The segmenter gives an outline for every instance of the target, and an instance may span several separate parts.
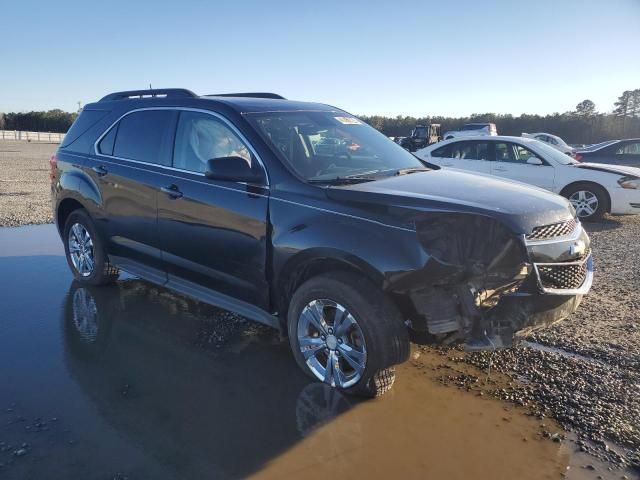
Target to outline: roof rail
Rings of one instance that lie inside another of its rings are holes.
[[[190,90],[178,88],[170,88],[168,89],[154,89],[138,90],[115,92],[105,96],[99,102],[137,98],[139,99],[146,98],[162,97],[167,98],[192,98],[198,96]]]
[[[208,96],[235,97],[241,97],[260,98],[275,99],[279,99],[286,100],[283,96],[273,93],[265,92],[248,92],[244,93],[233,93],[215,94],[205,95]]]

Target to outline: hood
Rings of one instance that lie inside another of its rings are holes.
[[[627,176],[632,176],[640,178],[640,168],[618,165],[614,165],[595,163],[582,163],[574,165],[577,168],[581,168],[605,172],[615,174]]]
[[[355,202],[371,205],[382,205],[388,208],[403,208],[415,211],[434,211],[476,213],[495,218],[505,224],[518,234],[530,233],[533,227],[560,222],[574,217],[569,202],[562,197],[542,189],[481,174],[474,174],[448,169],[442,169],[391,177],[375,181],[340,187],[332,187],[326,190],[329,197],[342,202]]]

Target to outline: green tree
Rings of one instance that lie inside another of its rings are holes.
[[[575,114],[579,116],[586,117],[590,117],[595,115],[595,103],[588,99],[586,99],[576,105],[576,109]]]
[[[632,115],[633,105],[633,91],[628,90],[623,92],[623,93],[614,104],[614,109],[613,113],[622,119],[622,136],[625,137],[626,127],[626,119]]]

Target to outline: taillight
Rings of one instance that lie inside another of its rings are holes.
[[[573,158],[577,161],[582,161],[583,157],[581,154],[577,153],[576,152],[573,156]]]
[[[57,159],[56,155],[52,155],[49,161],[50,167],[50,178],[53,184],[57,174]]]

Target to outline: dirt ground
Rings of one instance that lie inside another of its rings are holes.
[[[0,226],[14,226],[47,223],[52,221],[51,209],[49,199],[50,192],[49,167],[48,161],[58,148],[58,144],[27,142],[23,141],[19,142],[0,140]]]
[[[638,315],[640,278],[640,252],[637,247],[640,236],[640,216],[632,217],[611,217],[600,223],[585,225],[591,236],[595,267],[595,279],[592,291],[584,300],[577,313],[568,320],[529,336],[520,347],[501,351],[465,354],[460,349],[421,347],[423,354],[442,358],[440,382],[483,395],[492,395],[525,408],[543,425],[546,417],[551,417],[569,432],[576,434],[570,439],[554,439],[571,443],[571,448],[595,457],[613,469],[630,468],[632,472],[640,472],[640,319]],[[48,158],[55,152],[58,145],[10,142],[0,142],[0,226],[15,226],[51,222],[49,198]],[[486,376],[490,371],[505,374],[514,381],[487,389]],[[620,473],[602,478],[625,478]]]

